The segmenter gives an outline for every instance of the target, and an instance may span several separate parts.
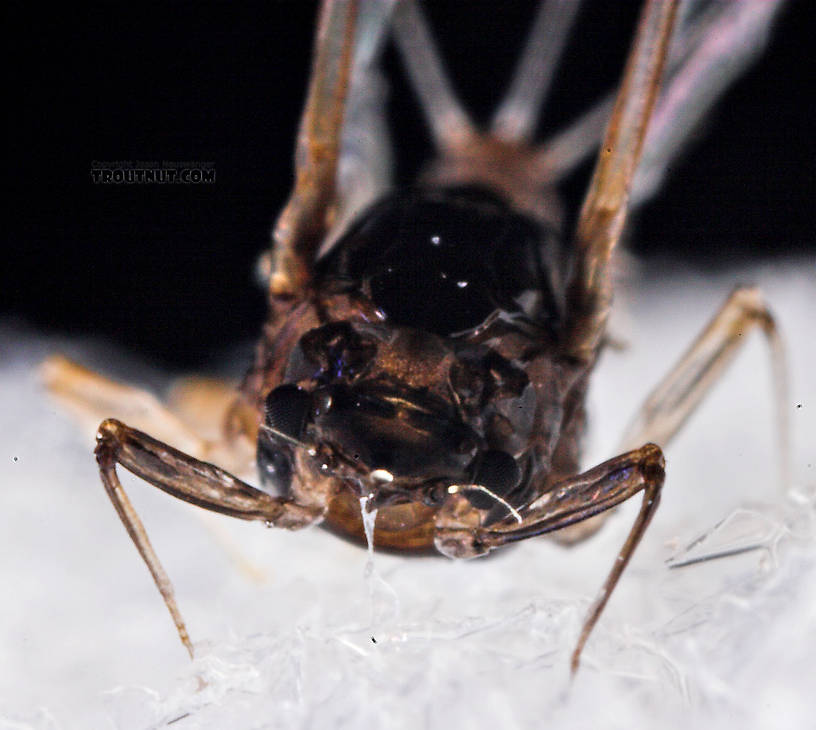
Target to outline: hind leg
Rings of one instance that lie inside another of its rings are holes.
[[[770,350],[775,391],[776,419],[775,429],[780,443],[780,479],[784,488],[788,482],[788,423],[785,411],[787,385],[784,348],[777,326],[758,288],[741,286],[737,287],[680,359],[652,392],[638,411],[621,440],[620,450],[629,450],[645,442],[653,442],[665,448],[709,392],[721,378],[752,330],[759,328],[765,336]],[[554,539],[563,544],[574,544],[592,536],[603,524],[608,514],[603,514],[571,526],[555,534]]]
[[[621,443],[621,449],[631,448],[644,441],[653,441],[665,448],[712,388],[719,381],[751,331],[758,329],[764,334],[770,350],[776,412],[775,430],[779,438],[781,457],[781,480],[784,487],[788,479],[788,422],[785,412],[787,400],[787,383],[784,346],[774,319],[757,287],[740,286],[734,289],[722,306],[677,363],[651,393],[627,429]]]

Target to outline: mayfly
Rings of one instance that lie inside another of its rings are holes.
[[[414,0],[324,0],[319,12],[312,72],[296,145],[295,187],[275,226],[267,263],[270,312],[255,359],[235,399],[214,383],[189,389],[187,396],[223,416],[223,438],[209,441],[189,430],[173,411],[140,391],[115,384],[57,357],[47,363],[50,388],[86,410],[116,409],[128,423],[106,417],[98,428],[96,454],[103,486],[156,582],[186,649],[194,651],[167,575],[118,479],[117,464],[175,497],[215,512],[293,530],[320,523],[347,537],[363,539],[364,510],[375,514],[374,546],[408,552],[435,550],[452,558],[473,558],[518,541],[550,533],[567,543],[590,535],[615,505],[642,493],[641,508],[578,637],[570,666],[576,671],[586,641],[657,508],[664,479],[663,448],[715,382],[751,328],[764,331],[779,362],[781,349],[775,324],[757,289],[738,287],[636,415],[618,455],[583,472],[579,466],[588,380],[604,346],[613,292],[613,258],[630,210],[657,188],[666,166],[720,92],[759,49],[780,2],[705,3],[646,0],[618,90],[543,145],[533,143],[537,118],[580,4],[575,0],[546,0],[538,12],[509,88],[486,129],[475,125],[452,91],[420,6]],[[389,38],[398,50],[431,131],[438,156],[409,188],[392,191],[382,83],[377,63]],[[565,231],[555,190],[559,182],[598,147],[599,156],[573,231]],[[251,450],[264,489],[236,478]]]

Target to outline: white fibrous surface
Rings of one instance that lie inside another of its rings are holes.
[[[640,401],[685,349],[737,282],[759,283],[773,308],[788,345],[790,388],[786,407],[792,430],[790,485],[781,488],[768,351],[760,333],[752,334],[725,375],[667,451],[667,477],[660,508],[587,645],[578,677],[570,683],[568,661],[587,608],[612,564],[640,504],[637,498],[616,512],[595,537],[570,549],[539,538],[468,563],[376,553],[369,570],[365,551],[318,528],[292,533],[202,513],[129,476],[122,479],[171,578],[198,656],[191,663],[144,565],[113,510],[96,474],[92,438],[41,391],[35,369],[46,353],[61,349],[104,370],[106,349],[75,342],[54,342],[10,323],[0,330],[0,558],[2,585],[0,608],[0,728],[64,729],[409,727],[414,728],[810,728],[816,709],[812,678],[816,642],[816,265],[809,259],[724,274],[670,275],[648,266],[625,297],[612,333],[627,349],[605,352],[590,393],[591,430],[585,449],[587,467],[614,454],[619,436]],[[110,356],[137,380],[156,382],[156,372],[120,355]],[[678,553],[690,561],[712,555],[725,556],[670,570],[665,561]]]

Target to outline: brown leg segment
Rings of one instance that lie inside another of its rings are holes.
[[[576,258],[574,271],[567,291],[569,319],[566,330],[569,334],[565,347],[566,354],[585,362],[592,362],[602,340],[612,296],[611,278],[609,269],[611,256],[625,224],[630,190],[639,160],[666,59],[678,4],[670,0],[648,0],[641,15],[636,36],[587,195],[582,206],[575,235]]]
[[[788,471],[788,420],[786,416],[787,383],[784,346],[773,317],[766,305],[758,288],[741,286],[734,290],[720,309],[674,367],[652,392],[627,429],[621,444],[621,449],[628,449],[646,441],[653,441],[665,447],[721,376],[753,328],[760,328],[767,339],[771,354],[776,406],[776,428],[780,442],[783,485],[787,485]]]
[[[40,368],[41,376],[50,394],[55,397],[79,418],[90,434],[94,433],[97,425],[104,417],[113,416],[133,424],[139,429],[148,430],[162,440],[174,443],[186,452],[202,459],[211,446],[181,418],[165,405],[153,394],[143,389],[116,382],[61,355],[52,355],[43,362]]]
[[[573,676],[578,669],[581,653],[589,636],[657,508],[664,479],[664,460],[660,447],[647,443],[641,448],[611,459],[583,473],[565,480],[520,511],[521,523],[508,519],[499,525],[471,528],[444,525],[437,527],[436,544],[439,551],[453,557],[473,557],[503,545],[555,531],[591,517],[616,506],[640,491],[644,492],[643,503],[629,534],[585,620],[571,660],[571,669]]]
[[[323,512],[280,498],[273,497],[244,483],[216,466],[200,461],[115,420],[109,419],[101,422],[97,435],[96,455],[102,482],[124,525],[151,573],[177,628],[181,641],[193,657],[193,648],[183,620],[176,604],[172,585],[151,544],[141,521],[123,489],[116,472],[117,463],[141,478],[175,497],[210,510],[247,520],[261,520],[272,526],[298,529],[320,521]]]
[[[335,202],[335,185],[344,113],[353,58],[353,47],[358,3],[354,0],[324,0],[320,9],[312,70],[305,108],[301,119],[295,154],[295,186],[287,204],[277,220],[273,234],[273,269],[270,285],[271,295],[287,297],[300,295],[309,284],[311,264],[318,247],[329,226],[328,216]]]

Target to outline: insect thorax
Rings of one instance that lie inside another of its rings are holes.
[[[358,498],[368,497],[383,510],[377,524],[386,523],[388,508],[403,531],[420,530],[451,493],[462,492],[488,523],[506,517],[509,509],[528,502],[550,468],[566,411],[574,372],[556,359],[562,309],[546,263],[556,242],[551,231],[480,189],[415,190],[388,197],[370,207],[316,265],[314,286],[307,300],[292,307],[287,321],[275,325],[267,351],[275,354],[266,366],[265,414],[258,441],[258,461],[263,481],[282,494],[294,489],[301,500],[317,489],[345,515],[340,523],[359,517]]]

